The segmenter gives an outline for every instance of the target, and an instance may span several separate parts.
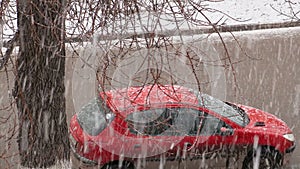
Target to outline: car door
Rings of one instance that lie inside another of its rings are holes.
[[[199,117],[195,122],[200,125],[195,126],[195,129],[190,132],[189,135],[184,138],[182,146],[182,155],[188,159],[193,159],[194,163],[198,163],[197,166],[208,167],[219,167],[226,166],[226,162],[227,150],[232,142],[233,138],[233,129],[221,119],[205,112],[199,111]]]
[[[127,148],[127,154],[132,154],[136,157],[141,157],[146,158],[149,160],[160,160],[162,153],[165,157],[163,158],[172,158],[176,156],[177,150],[176,144],[181,140],[180,135],[176,134],[173,126],[175,118],[176,118],[174,112],[171,108],[162,107],[158,108],[155,108],[134,112],[128,115],[126,119],[128,130],[127,134],[128,138],[127,140],[131,140],[125,143]],[[171,136],[175,135],[175,137]]]

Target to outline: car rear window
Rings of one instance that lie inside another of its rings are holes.
[[[77,119],[80,125],[84,131],[90,135],[95,136],[102,132],[113,119],[114,117],[113,113],[108,110],[105,106],[105,103],[101,102],[99,98],[95,98],[88,103],[88,104],[83,107],[77,115]]]

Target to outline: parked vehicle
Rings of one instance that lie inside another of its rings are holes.
[[[205,161],[214,160],[219,166],[223,158],[224,166],[235,165],[239,168],[248,169],[255,167],[264,168],[277,168],[285,164],[287,157],[295,148],[295,138],[287,124],[275,116],[252,107],[221,101],[210,96],[181,86],[169,85],[150,85],[139,87],[130,87],[100,93],[98,97],[82,108],[82,110],[73,116],[70,123],[70,132],[71,146],[75,156],[87,165],[99,165],[99,168],[142,168],[149,163],[158,162],[164,167],[168,161],[198,161],[196,168],[206,167]],[[232,162],[240,160],[240,164]]]

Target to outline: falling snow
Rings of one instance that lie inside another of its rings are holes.
[[[300,28],[296,27],[294,28],[288,28],[260,30],[240,32],[234,32],[233,35],[241,41],[245,50],[240,50],[237,45],[232,45],[235,40],[230,32],[221,34],[225,42],[228,42],[231,48],[230,50],[233,54],[234,61],[237,65],[237,72],[243,72],[244,67],[258,66],[241,75],[239,81],[240,87],[245,90],[240,93],[249,96],[249,98],[239,98],[237,99],[233,96],[226,96],[234,101],[242,101],[246,104],[252,104],[272,113],[286,121],[295,132],[300,127],[298,122],[300,109],[300,81],[299,77],[300,71],[299,48],[293,44],[298,44]],[[209,2],[203,3],[210,8],[213,13],[205,11],[209,18],[212,22],[224,25],[250,24],[263,23],[274,23],[292,21],[299,21],[300,2],[294,1],[293,9],[287,3],[287,1],[283,0],[216,0],[216,2]],[[78,97],[67,98],[69,105],[68,111],[75,111],[87,103],[87,100],[95,96],[89,97],[90,87],[96,84],[93,83],[91,86],[85,85],[85,80],[93,77],[80,74],[72,69],[71,73],[67,74],[66,87],[67,91],[66,96],[74,95],[79,92]],[[7,90],[6,83],[6,75],[0,71],[0,85],[1,89],[0,104],[0,113],[2,113],[1,109],[9,98],[4,94]],[[73,164],[70,162],[60,162],[56,165],[48,169],[70,169]],[[45,127],[40,136],[47,140],[51,139],[51,133],[53,133],[53,128]],[[299,168],[300,154],[296,151],[290,168]],[[254,168],[258,168],[259,155],[261,152],[259,145],[254,144],[254,149],[257,149]],[[177,24],[166,22],[164,29],[167,31],[173,30]],[[49,116],[45,115],[42,120],[44,126],[55,126],[48,122]],[[69,79],[71,75],[74,77],[78,75],[81,81],[76,84]],[[164,156],[161,156],[159,168],[162,169],[166,162]],[[7,35],[14,34],[7,26],[4,26],[4,30]],[[219,35],[211,35],[209,40],[217,41]],[[182,22],[182,29],[190,28],[191,25]],[[22,142],[21,149],[27,149],[28,146],[26,142]],[[139,160],[137,166],[142,166],[145,161]],[[203,160],[199,167],[205,168],[206,164]],[[0,136],[9,129],[6,128],[0,131]],[[96,49],[92,48],[90,52],[96,55]],[[300,137],[299,132],[295,134],[298,141]],[[3,54],[7,49],[1,46]],[[53,91],[50,95],[50,102],[53,98]],[[230,88],[228,91],[232,90],[229,85],[221,87]],[[279,105],[287,105],[285,110]],[[286,77],[290,77],[290,82],[286,81]],[[73,103],[79,103],[72,109]],[[243,83],[243,80],[250,80],[254,83],[247,81]],[[0,146],[0,154],[2,151],[3,146]],[[291,113],[292,117],[291,119],[287,113]],[[252,86],[248,84],[255,84],[258,86]],[[251,52],[254,55],[246,55]],[[26,127],[21,130],[27,131]],[[258,142],[256,137],[254,143]],[[138,26],[142,31],[143,27]],[[69,67],[73,67],[72,62]],[[81,88],[86,88],[82,90],[77,90]],[[186,154],[181,155],[185,158]],[[10,37],[4,37],[5,40]],[[221,10],[222,13],[216,12]],[[261,96],[255,95],[260,93]],[[29,168],[17,167],[24,169]],[[23,87],[25,87],[25,79]],[[16,48],[15,53],[18,53]],[[0,55],[0,60],[3,59]],[[12,161],[17,161],[13,158]]]

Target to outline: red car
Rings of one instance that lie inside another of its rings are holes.
[[[86,165],[96,165],[100,168],[152,168],[151,164],[158,164],[160,168],[171,168],[166,165],[180,165],[184,164],[193,168],[206,168],[212,165],[247,169],[254,168],[278,168],[285,164],[288,156],[295,148],[295,140],[291,130],[286,123],[269,113],[250,107],[221,101],[210,96],[181,86],[169,85],[148,85],[150,86],[135,87],[101,92],[98,97],[82,108],[80,112],[72,117],[70,125],[70,136],[72,149],[76,157]]]

